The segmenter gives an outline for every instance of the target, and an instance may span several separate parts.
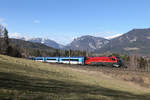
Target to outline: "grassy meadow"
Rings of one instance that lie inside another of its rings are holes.
[[[141,85],[131,81],[125,80],[120,79],[121,76],[123,72],[118,72],[120,71],[116,72],[119,73],[120,77],[119,76],[108,71],[103,72],[103,71],[83,68],[69,67],[69,65],[55,64],[42,63],[24,59],[16,58],[0,55],[0,100],[150,100],[150,87]],[[128,78],[129,79],[130,79],[129,75],[131,75],[129,73]],[[149,72],[148,75],[150,75]]]

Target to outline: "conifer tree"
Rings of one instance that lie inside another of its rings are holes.
[[[0,25],[0,53],[3,54],[8,55],[8,50],[9,52],[8,48],[9,50],[9,42],[8,33],[7,29]]]
[[[3,43],[3,54],[9,55],[8,54],[8,50],[9,52],[8,48],[9,50],[9,43],[8,32],[6,28],[4,28],[4,32]]]

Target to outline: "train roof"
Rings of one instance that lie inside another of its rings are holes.
[[[47,58],[60,58],[58,57],[44,57]]]
[[[62,58],[85,58],[83,57],[59,57]]]
[[[31,57],[34,58],[85,58],[83,57]]]

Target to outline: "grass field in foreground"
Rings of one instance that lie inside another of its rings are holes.
[[[36,62],[28,60],[16,58],[0,55],[0,100],[150,100],[150,89],[138,85],[131,82],[127,82],[122,80],[116,79],[112,77],[106,75],[100,72],[94,71],[85,70],[76,68],[68,67],[63,67],[66,65],[56,65],[38,62]]]

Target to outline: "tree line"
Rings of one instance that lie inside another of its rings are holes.
[[[62,50],[51,48],[50,47],[46,49],[44,47],[44,49],[40,46],[44,46],[40,44],[36,44],[37,47],[35,49],[35,43],[33,43],[21,40],[14,39],[14,40],[9,38],[8,34],[8,30],[4,27],[1,24],[0,26],[0,54],[9,55],[9,56],[18,57],[22,57],[26,58],[29,57],[46,56],[65,56],[63,57],[72,56],[86,56],[87,52],[86,51],[72,50]],[[21,43],[18,43],[19,42]]]
[[[10,44],[8,33],[8,31],[5,26],[4,28],[1,24],[0,27],[0,54],[2,54],[16,57],[20,57],[21,56],[18,50],[16,49],[18,48],[13,48]]]
[[[8,53],[9,49],[9,46],[8,33],[7,29],[0,25],[0,38],[1,40],[0,45],[1,49],[0,47],[0,53],[3,54],[7,55],[9,52]]]
[[[143,56],[132,54],[134,55],[130,55],[122,54],[122,55],[115,53],[111,54],[114,56],[120,57],[122,59],[124,66],[127,66],[128,68],[128,70],[139,71],[145,71],[150,72],[150,57]]]

